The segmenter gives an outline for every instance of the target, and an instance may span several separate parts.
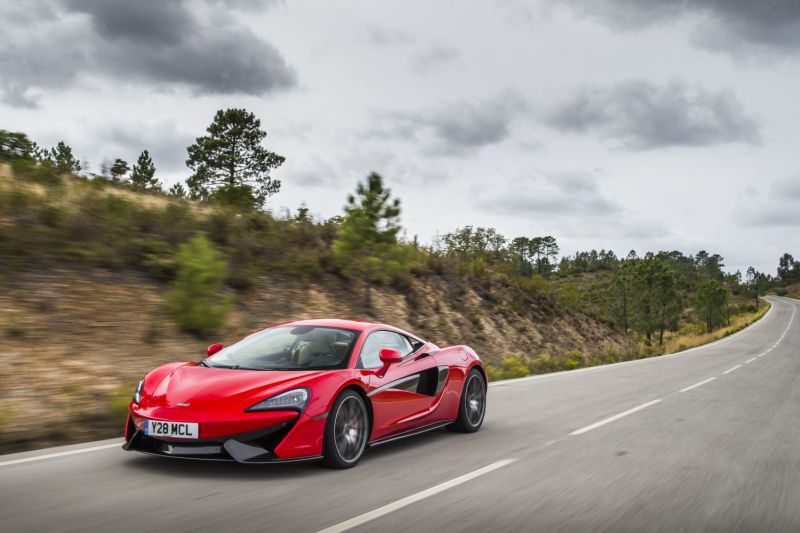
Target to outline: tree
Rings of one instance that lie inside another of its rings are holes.
[[[187,181],[192,198],[207,199],[212,198],[221,202],[243,208],[262,207],[267,198],[280,190],[281,182],[271,177],[270,173],[284,162],[285,158],[263,147],[262,143],[267,134],[261,127],[261,121],[244,109],[218,110],[207,131],[209,135],[197,138],[195,143],[187,149],[189,156],[185,164],[195,172]]]
[[[752,292],[756,309],[758,309],[760,304],[759,297],[760,295],[765,294],[768,284],[768,279],[766,275],[758,271],[752,266],[747,269],[745,281],[746,285],[750,290]]]
[[[161,190],[161,183],[154,177],[156,169],[148,151],[144,150],[140,155],[133,167],[130,178],[131,188],[138,191],[156,191]]]
[[[109,170],[111,177],[114,181],[121,181],[128,172],[129,172],[130,168],[127,162],[121,159],[117,158],[111,166]]]
[[[777,270],[777,274],[783,284],[788,285],[800,280],[800,262],[796,261],[791,254],[785,253],[779,260],[779,265]]]
[[[397,240],[399,230],[400,200],[396,198],[392,199],[390,189],[384,187],[381,176],[373,172],[367,178],[366,182],[358,184],[356,194],[348,196],[348,203],[345,209],[346,215],[341,223],[337,236],[332,245],[332,250],[335,263],[344,276],[359,278],[366,282],[364,301],[366,307],[370,308],[370,282],[388,282],[406,272],[409,266],[409,260],[406,248],[400,245]]]
[[[533,269],[530,260],[530,238],[524,237],[517,237],[512,240],[508,247],[518,262],[518,271],[521,276],[530,277],[533,272]]]
[[[706,323],[707,332],[712,332],[715,327],[722,324],[726,316],[726,309],[729,297],[727,288],[720,282],[716,280],[705,280],[697,287],[696,303],[698,312]]]
[[[546,236],[542,238],[543,255],[544,255],[546,259],[545,267],[548,273],[552,270],[552,266],[556,264],[556,260],[559,253],[560,249],[555,238],[551,236]]]
[[[501,259],[504,253],[504,247],[507,239],[492,228],[465,226],[442,236],[442,240],[446,254],[457,258],[469,260],[496,261]]]
[[[676,330],[682,309],[681,302],[681,298],[677,288],[676,276],[667,266],[660,262],[658,264],[655,275],[655,299],[659,309],[659,345],[663,345],[664,334],[666,330]]]
[[[180,198],[186,198],[186,191],[184,187],[181,183],[174,183],[168,191],[168,194]]]
[[[722,269],[725,265],[723,263],[724,258],[717,254],[710,255],[705,250],[701,250],[695,257],[695,263],[701,278],[722,281],[724,277]]]
[[[614,272],[612,279],[612,287],[615,294],[614,300],[618,303],[615,307],[618,321],[622,323],[623,330],[627,336],[630,326],[629,320],[630,314],[630,302],[633,280],[633,270],[637,260],[635,257],[621,261],[619,266]]]
[[[81,170],[81,165],[77,159],[73,156],[72,149],[61,140],[54,148],[44,152],[44,159],[58,171],[63,173],[65,172],[76,173]]]
[[[680,297],[677,287],[675,274],[663,260],[649,252],[643,259],[634,261],[630,274],[630,307],[631,323],[635,330],[644,335],[648,345],[652,344],[654,334],[658,333],[658,341],[659,345],[663,344],[665,330],[676,330],[681,311]]]
[[[35,143],[29,140],[25,134],[20,132],[13,132],[0,129],[0,160],[27,159],[33,159],[36,148]]]
[[[176,278],[167,296],[169,308],[181,329],[201,336],[216,332],[224,325],[231,303],[230,299],[221,295],[222,284],[227,274],[227,263],[221,259],[211,242],[202,234],[198,234],[187,242],[180,245],[177,257],[177,269]]]
[[[657,292],[656,281],[658,274],[658,265],[652,254],[648,253],[645,258],[635,263],[631,273],[631,324],[635,330],[644,335],[649,346],[652,342],[652,336],[658,327],[659,308],[656,297]]]

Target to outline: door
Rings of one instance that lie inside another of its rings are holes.
[[[372,403],[374,423],[370,440],[375,440],[425,425],[427,418],[435,406],[439,390],[439,370],[433,357],[424,352],[425,346],[416,351],[407,337],[393,331],[379,330],[371,333],[364,343],[359,356],[359,367],[377,370],[383,366],[379,354],[380,350],[387,348],[397,349],[408,356],[401,362],[391,365],[383,376],[372,374],[369,378],[369,396]]]

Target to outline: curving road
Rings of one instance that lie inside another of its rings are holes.
[[[437,432],[371,450],[354,470],[330,471],[311,465],[250,465],[203,463],[157,458],[122,451],[115,440],[0,457],[0,525],[3,531],[294,531],[522,531],[800,531],[800,301],[771,297],[773,308],[759,323],[723,341],[676,355],[492,384],[484,429],[472,436]]]

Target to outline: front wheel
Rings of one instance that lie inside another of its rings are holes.
[[[479,370],[473,368],[468,374],[464,384],[461,396],[458,416],[455,422],[448,427],[449,430],[465,433],[472,433],[479,430],[484,419],[486,406],[486,384],[482,374]]]
[[[343,469],[355,466],[363,454],[366,446],[369,434],[369,420],[366,406],[361,396],[352,390],[346,390],[335,401],[328,417],[324,438],[324,455],[323,464],[329,467]]]

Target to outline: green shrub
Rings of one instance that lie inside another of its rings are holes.
[[[45,163],[41,163],[33,159],[14,159],[11,163],[14,174],[44,185],[57,185],[61,184],[59,173],[52,165]]]
[[[537,374],[550,372],[558,369],[555,359],[549,354],[543,353],[536,357],[531,362],[530,367],[532,372]]]
[[[580,291],[574,283],[565,282],[558,287],[556,297],[559,304],[573,310],[579,310],[580,307],[581,295]]]
[[[176,268],[176,258],[172,246],[162,238],[157,236],[147,238],[143,237],[133,239],[131,243],[133,255],[136,261],[150,276],[160,281],[169,281],[174,277]]]
[[[550,283],[544,277],[539,274],[535,274],[531,277],[529,286],[531,291],[536,294],[544,296],[548,294],[550,290]]]
[[[777,287],[775,290],[775,294],[779,296],[786,296],[788,293],[788,289],[785,287]]]
[[[579,351],[575,350],[569,351],[561,357],[561,368],[565,370],[570,370],[578,368],[584,366],[584,357]]]
[[[231,299],[221,294],[222,285],[227,275],[227,265],[204,234],[197,234],[194,238],[180,246],[177,258],[177,271],[176,278],[167,296],[168,305],[180,328],[201,337],[218,331],[225,323],[231,304]]]
[[[527,376],[530,372],[526,359],[518,356],[507,356],[502,361],[499,370],[499,377],[496,379],[512,379]]]

